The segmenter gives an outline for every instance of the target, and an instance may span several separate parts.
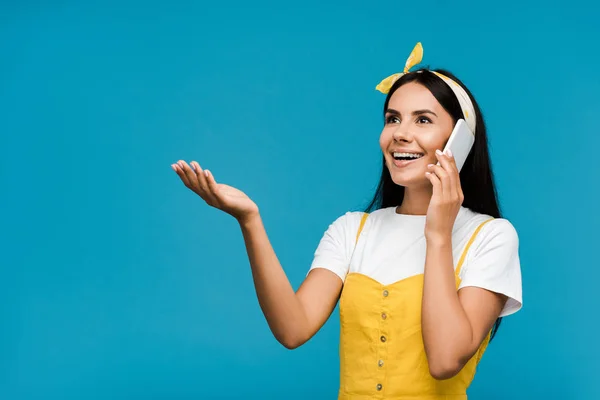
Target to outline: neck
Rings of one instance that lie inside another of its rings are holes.
[[[415,215],[426,215],[432,195],[432,189],[431,185],[420,187],[406,187],[402,204],[395,211],[400,214]]]

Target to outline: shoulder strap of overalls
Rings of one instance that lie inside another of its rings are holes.
[[[478,234],[485,224],[486,224],[494,219],[495,218],[491,218],[481,223],[476,229],[467,243],[462,253],[455,271],[456,276],[458,276],[460,272],[465,259],[469,249]]]
[[[361,219],[361,220],[356,237],[355,245],[357,241],[363,228],[369,213],[364,213]]]

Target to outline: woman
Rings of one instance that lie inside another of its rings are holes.
[[[403,73],[391,75],[376,87],[387,95],[384,106],[384,126],[379,139],[383,155],[381,179],[373,200],[365,212],[347,212],[331,224],[320,241],[309,273],[297,292],[293,290],[270,244],[255,203],[239,190],[216,182],[210,171],[203,171],[197,162],[173,164],[173,168],[185,184],[209,204],[230,214],[238,220],[244,237],[260,306],[275,337],[287,348],[296,348],[311,338],[327,320],[339,299],[341,323],[340,363],[341,367],[339,399],[466,399],[466,390],[474,377],[476,366],[503,317],[518,311],[522,307],[521,280],[517,234],[510,222],[500,217],[489,159],[485,125],[478,106],[471,94],[458,79],[446,71],[409,70],[423,58],[420,42],[409,56]],[[459,174],[452,153],[442,151],[458,119],[464,119],[475,136],[475,142]]]

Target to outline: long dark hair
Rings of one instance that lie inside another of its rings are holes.
[[[464,197],[463,206],[476,212],[489,215],[496,218],[501,217],[490,161],[485,123],[479,107],[473,96],[463,83],[451,73],[445,70],[434,70],[454,80],[463,87],[471,99],[476,115],[476,125],[475,140],[471,151],[466,160],[460,173],[460,179]],[[387,96],[384,104],[383,115],[387,111],[390,98],[399,87],[410,82],[418,83],[426,87],[443,107],[452,117],[455,123],[460,119],[465,119],[462,109],[452,89],[439,77],[427,69],[422,69],[404,75],[394,83]],[[364,212],[371,212],[378,209],[402,205],[405,188],[394,183],[383,157],[381,177],[372,200]],[[502,318],[498,318],[492,330],[491,339],[495,336],[501,323]]]

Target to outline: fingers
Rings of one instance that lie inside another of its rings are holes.
[[[449,174],[442,166],[433,164],[429,164],[428,169],[430,173],[436,176],[440,183],[440,195],[445,196],[449,194],[452,190],[451,186],[451,182]]]
[[[212,174],[209,170],[205,170],[208,188],[211,194],[218,200],[220,200],[220,194],[218,188],[218,186]]]
[[[459,172],[457,168],[455,160],[450,150],[447,150],[444,154],[439,150],[436,151],[436,156],[439,161],[439,165],[435,169],[436,174],[439,174],[444,192],[444,195],[453,200],[462,199],[462,191]],[[438,169],[442,168],[443,172]]]
[[[197,162],[191,162],[189,166],[185,161],[181,160],[174,164],[172,166],[186,186],[187,187],[202,197],[204,200],[208,201],[211,199],[207,196],[208,190],[204,175],[201,168]],[[200,178],[204,179],[203,182]]]
[[[185,172],[181,166],[178,161],[178,163],[174,164],[172,164],[172,167],[184,183],[186,187],[191,188],[191,183]]]
[[[454,158],[449,156],[452,153],[443,153],[439,150],[436,151],[436,156],[442,168],[444,169],[448,176],[450,186],[447,188],[451,190],[455,190],[456,183],[458,176],[458,172],[456,168]]]
[[[219,200],[219,194],[218,185],[210,171],[202,169],[198,162],[192,161],[189,165],[182,160],[181,160],[174,164],[172,166],[186,186],[202,197],[209,205],[218,206]]]
[[[196,161],[192,161],[191,164],[194,169],[194,172],[199,185],[200,190],[204,193],[210,192],[209,191],[207,180],[205,173],[205,172],[201,167]]]
[[[429,180],[431,183],[433,187],[433,193],[432,202],[435,197],[435,199],[439,199],[442,195],[442,185],[440,180],[438,176],[434,173],[430,172],[426,172],[426,176]]]
[[[198,180],[196,174],[192,169],[185,161],[181,160],[178,163],[188,180],[192,186],[193,190],[198,188]]]

